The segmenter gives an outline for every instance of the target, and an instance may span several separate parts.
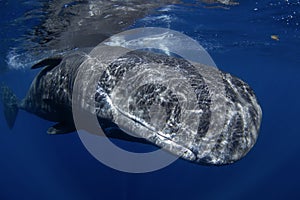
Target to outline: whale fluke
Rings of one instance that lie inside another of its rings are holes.
[[[6,86],[7,85],[2,84],[0,87],[1,87],[0,92],[1,100],[3,104],[4,114],[9,128],[12,129],[14,125],[16,118],[19,109],[18,104],[19,101],[17,97],[12,91],[11,89]]]

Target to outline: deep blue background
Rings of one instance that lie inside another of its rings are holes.
[[[300,34],[299,30],[300,18],[300,1],[244,1],[238,6],[234,6],[229,9],[208,9],[201,6],[178,6],[165,13],[160,12],[152,15],[169,15],[172,20],[150,21],[140,20],[132,27],[138,27],[143,25],[168,27],[175,30],[181,31],[197,40],[207,49],[219,68],[240,77],[251,85],[257,96],[263,111],[263,119],[259,138],[255,146],[245,158],[232,165],[220,167],[210,167],[193,164],[183,160],[178,160],[170,166],[155,172],[143,174],[130,174],[116,171],[105,166],[92,157],[84,147],[76,133],[64,135],[52,136],[45,133],[51,123],[24,112],[20,110],[14,129],[10,131],[6,125],[3,114],[0,115],[0,160],[0,199],[138,199],[274,199],[300,199],[300,133],[299,129],[300,99],[299,89],[300,83]],[[17,24],[6,23],[22,15],[31,5],[20,6],[18,1],[0,1],[1,25],[1,42],[0,46],[1,60],[1,69],[5,68],[5,59],[10,47],[17,43],[8,39],[25,34],[16,30]],[[23,97],[30,83],[37,71],[9,69],[2,73],[0,79],[12,88],[18,96]],[[279,41],[271,39],[271,35],[279,35]]]

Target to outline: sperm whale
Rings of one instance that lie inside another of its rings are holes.
[[[37,52],[47,50],[64,53],[56,53],[37,62],[31,68],[41,70],[33,81],[25,97],[21,100],[5,85],[1,86],[1,98],[4,110],[5,118],[9,127],[13,128],[19,109],[25,110],[46,120],[58,122],[46,131],[50,134],[62,134],[76,131],[76,126],[74,120],[74,101],[78,103],[76,108],[88,114],[95,115],[108,137],[137,142],[153,144],[182,158],[192,162],[208,165],[221,165],[233,163],[246,155],[254,145],[258,136],[262,115],[262,111],[252,90],[247,83],[236,77],[212,67],[202,64],[188,61],[178,57],[140,50],[128,51],[120,56],[108,62],[90,57],[90,51],[84,48],[93,46],[132,24],[134,20],[145,15],[150,11],[163,5],[178,3],[176,0],[155,1],[151,3],[143,1],[81,1],[71,4],[66,1],[55,1],[44,8],[47,15],[42,23],[34,32],[32,36],[37,45],[33,49]],[[111,125],[124,131],[107,131]],[[78,94],[74,92],[84,88],[84,94]],[[103,53],[110,53],[118,50],[114,49]],[[217,1],[227,3],[232,1]]]
[[[33,81],[25,98],[19,101],[17,97],[6,86],[2,87],[2,98],[7,124],[12,128],[19,108],[45,119],[59,123],[47,129],[49,134],[59,134],[73,132],[75,128],[72,113],[72,102],[75,98],[73,91],[78,88],[85,88],[88,80],[81,79],[78,85],[74,86],[74,80],[84,65],[84,74],[94,74],[96,78],[96,85],[85,89],[87,98],[80,97],[79,109],[97,116],[100,123],[104,120],[111,122],[128,133],[132,133],[149,142],[187,160],[202,164],[222,165],[232,163],[244,157],[253,146],[258,136],[262,113],[253,91],[245,82],[236,77],[218,70],[218,69],[195,63],[188,62],[184,59],[140,50],[136,50],[127,53],[109,63],[90,63],[88,54],[81,51],[76,51],[67,55],[48,58],[41,61],[32,66],[32,69],[44,67]],[[111,137],[135,141],[131,136],[123,132]]]

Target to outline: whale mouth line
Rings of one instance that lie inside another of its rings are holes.
[[[167,137],[160,131],[158,131],[152,126],[148,123],[140,119],[135,116],[125,112],[116,106],[113,107],[123,116],[137,123],[145,128],[153,134],[151,137],[147,138],[141,136],[135,133],[129,133],[121,127],[118,127],[122,130],[127,134],[131,135],[131,136],[145,139],[151,142],[152,142],[159,147],[172,153],[176,156],[192,161],[195,161],[197,157],[195,153],[190,149],[179,143],[178,143]]]

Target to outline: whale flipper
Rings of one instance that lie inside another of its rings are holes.
[[[14,125],[18,112],[19,109],[18,104],[19,101],[15,94],[13,93],[11,89],[6,86],[7,85],[2,84],[1,86],[0,93],[2,104],[3,102],[4,112],[5,118],[10,129],[12,129]]]
[[[63,58],[61,57],[50,57],[52,58],[48,58],[44,59],[41,61],[35,64],[31,67],[31,69],[35,69],[43,67],[48,67],[52,68],[58,65],[59,65]]]
[[[64,134],[76,131],[76,129],[74,125],[74,124],[66,122],[60,122],[56,124],[48,129],[47,132],[49,134]]]

